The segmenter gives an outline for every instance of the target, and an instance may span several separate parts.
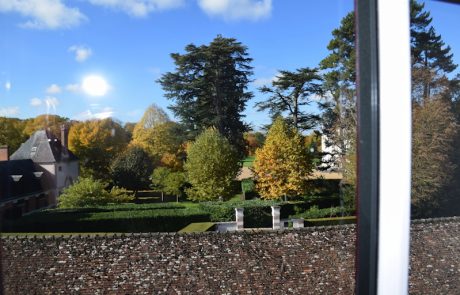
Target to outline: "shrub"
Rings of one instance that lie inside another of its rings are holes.
[[[110,191],[111,204],[112,203],[125,203],[133,201],[134,199],[135,198],[133,193],[123,188],[120,188],[116,186],[114,186]]]
[[[132,199],[132,196],[128,195],[127,191],[119,188],[115,187],[109,192],[105,189],[107,185],[99,180],[95,180],[91,177],[87,178],[81,178],[71,186],[65,189],[63,193],[59,198],[58,208],[75,208],[105,205],[111,203],[119,203],[126,202]]]

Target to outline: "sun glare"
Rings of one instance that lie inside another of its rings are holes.
[[[103,77],[96,75],[89,75],[91,76],[86,76],[83,80],[82,84],[82,88],[84,92],[91,96],[105,96],[109,89],[109,85]]]

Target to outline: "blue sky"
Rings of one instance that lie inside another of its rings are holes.
[[[250,87],[256,97],[247,104],[246,121],[257,127],[269,121],[267,114],[257,112],[252,105],[263,98],[256,88],[272,80],[279,69],[290,70],[305,66],[314,67],[328,54],[326,47],[331,37],[331,31],[338,26],[343,16],[353,9],[353,0],[310,1],[300,0],[85,0],[74,1],[54,0],[0,0],[0,116],[27,118],[48,112],[79,120],[112,116],[124,122],[134,122],[139,120],[147,106],[154,103],[166,109],[171,102],[165,99],[160,85],[155,82],[163,73],[174,70],[174,65],[169,55],[172,51],[182,53],[186,44],[193,43],[197,45],[208,44],[218,34],[228,37],[234,37],[248,47],[250,56],[254,59],[254,81]],[[454,51],[457,63],[460,63],[460,41],[455,31],[460,7],[430,2],[426,7],[431,10],[436,28]],[[82,90],[82,80],[91,75],[96,75],[105,79],[110,88],[104,96],[92,96]]]

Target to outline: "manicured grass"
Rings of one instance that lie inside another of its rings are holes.
[[[241,162],[243,163],[243,167],[252,167],[253,165],[253,161],[254,163],[255,158],[254,156],[250,156],[246,158]]]
[[[215,223],[209,222],[204,222],[200,223],[192,223],[188,225],[184,228],[179,231],[181,233],[201,232],[205,232],[211,230],[215,225]]]

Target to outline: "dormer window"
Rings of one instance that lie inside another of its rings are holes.
[[[23,175],[10,175],[14,182],[19,182]]]

